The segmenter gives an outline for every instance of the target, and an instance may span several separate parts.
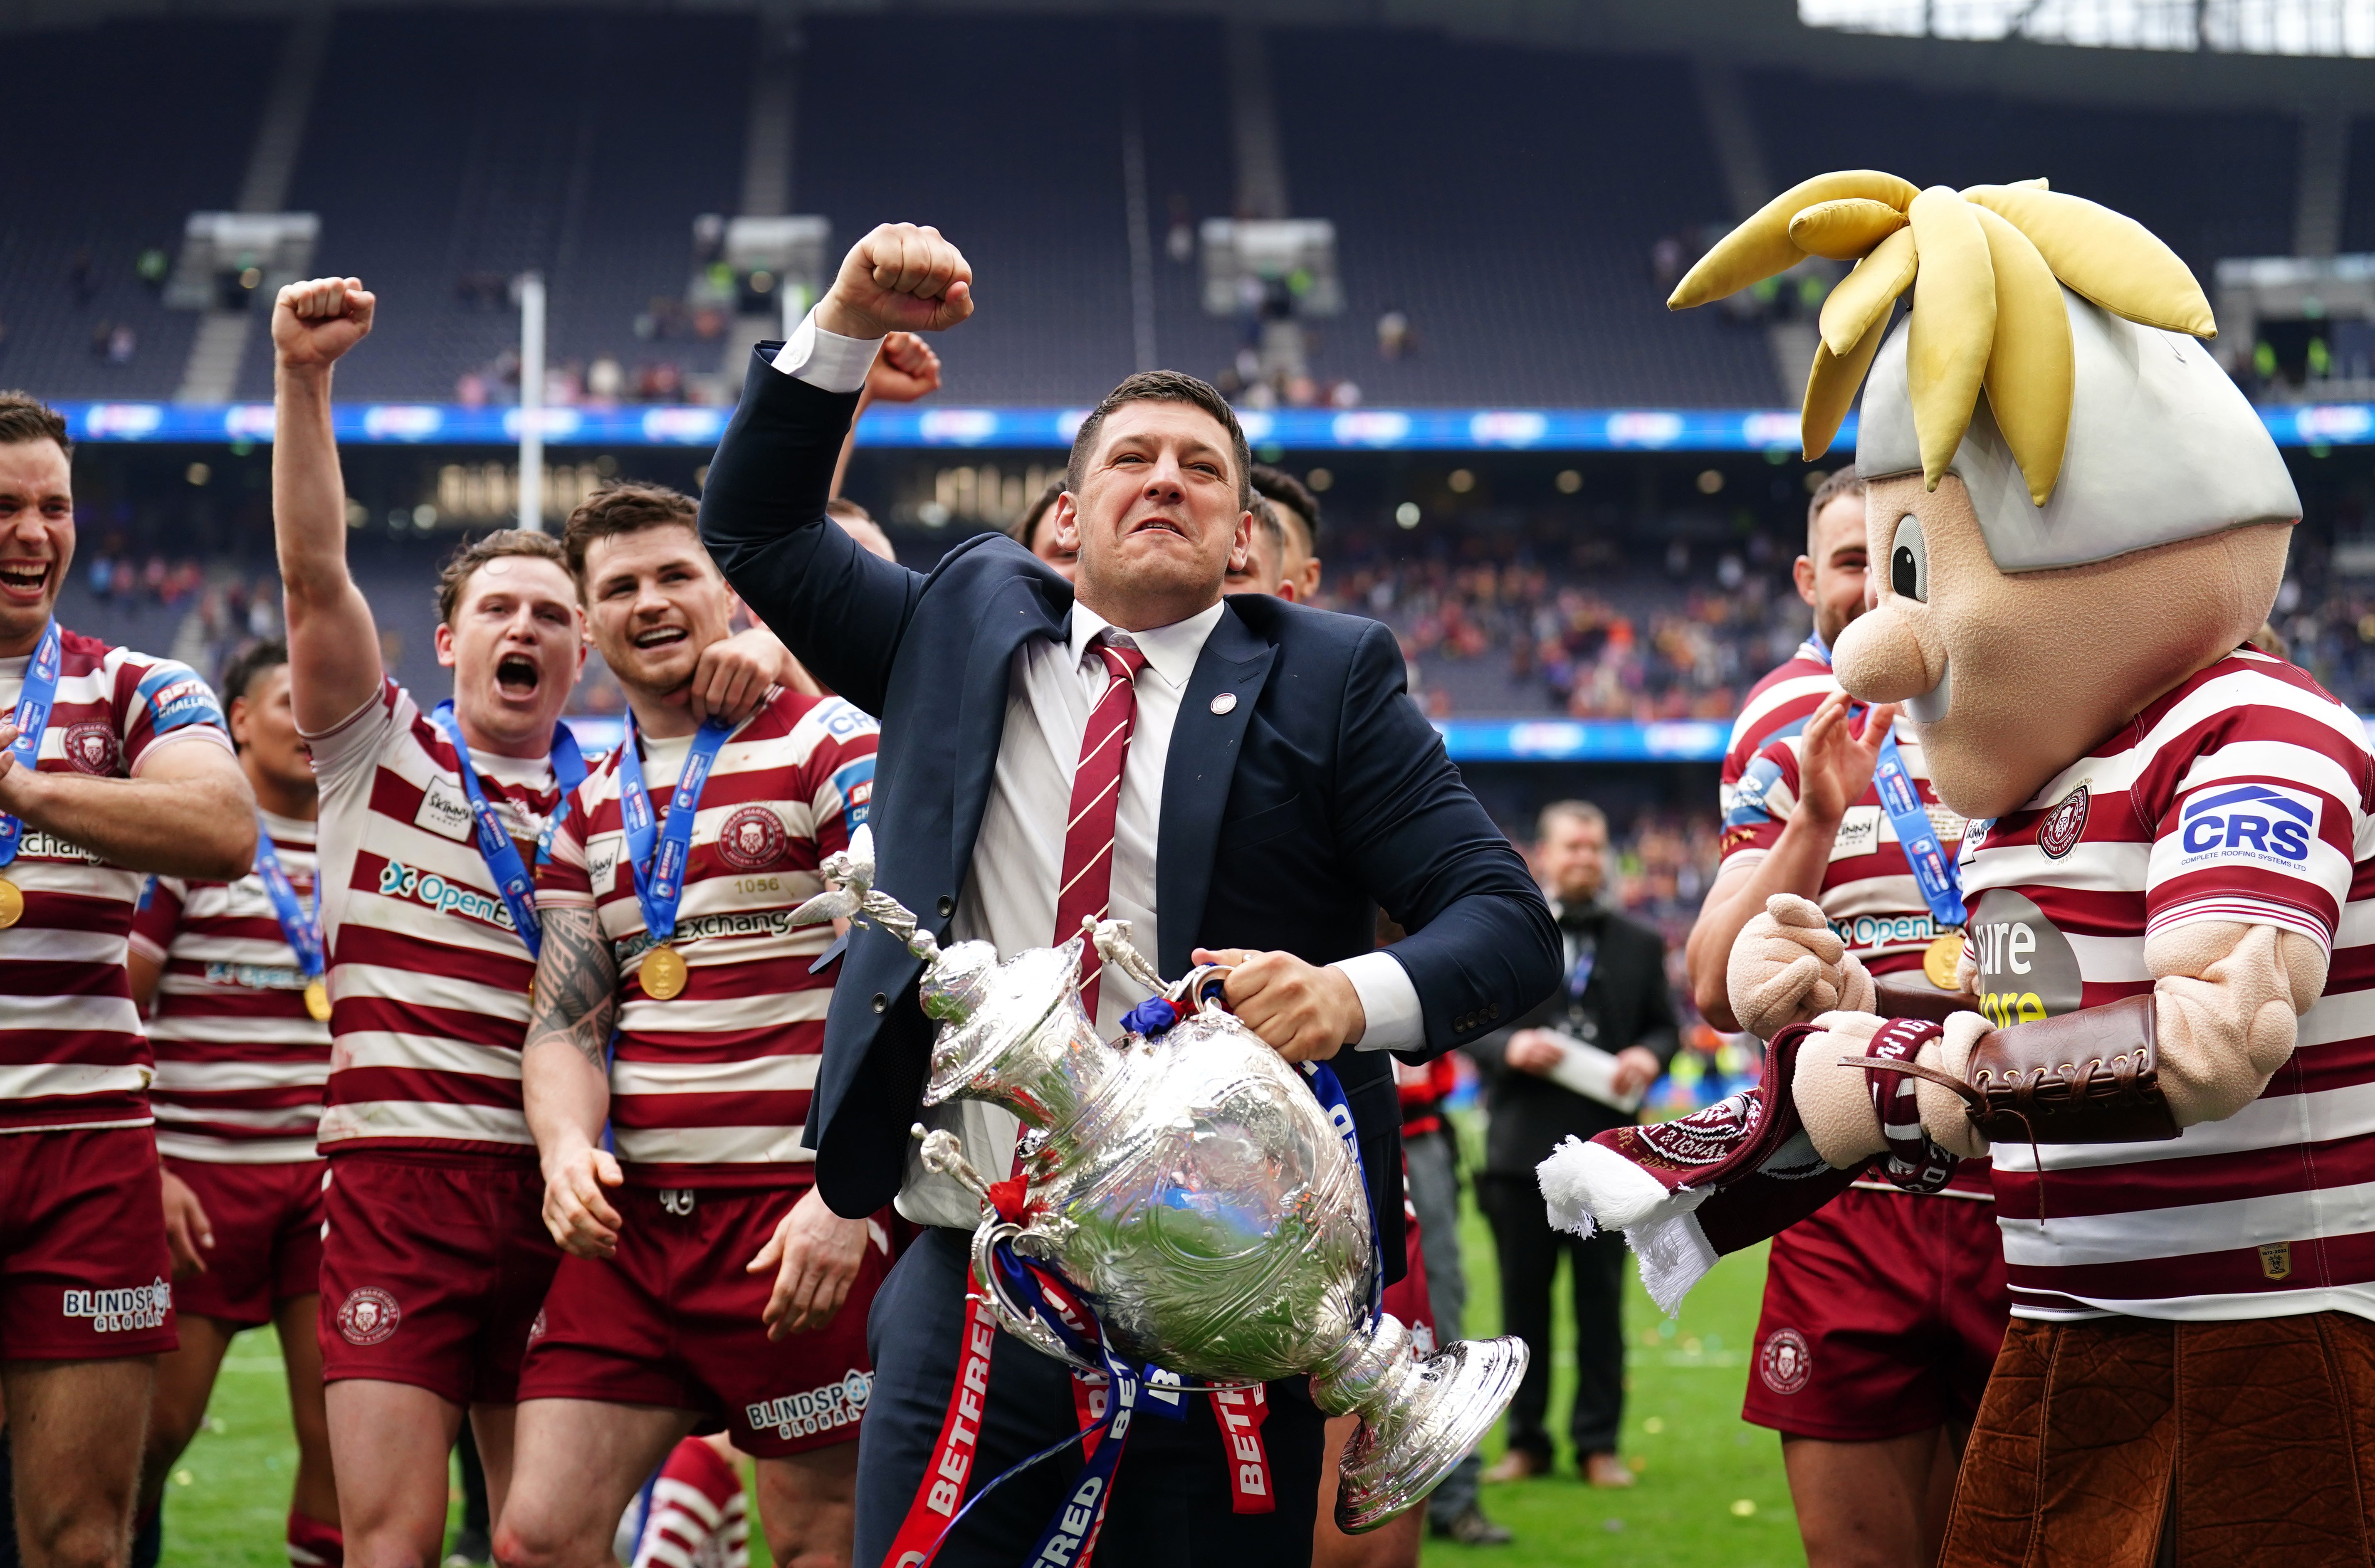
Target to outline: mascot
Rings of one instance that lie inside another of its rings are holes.
[[[2300,503],[2262,421],[2201,345],[2214,322],[2191,271],[2132,219],[2034,183],[1956,191],[1861,171],[1818,177],[1778,198],[1710,253],[1676,290],[1677,308],[1724,296],[1813,254],[1859,262],[1826,301],[1802,415],[1808,458],[1826,450],[1866,374],[1856,454],[1867,487],[1873,607],[1839,638],[1837,676],[1858,701],[1905,705],[1943,800],[1966,819],[1953,869],[1968,912],[1956,996],[1877,986],[1805,901],[1778,896],[1741,934],[1727,973],[1736,1014],[1769,1038],[1762,1084],[1689,1118],[1566,1143],[1541,1169],[1554,1224],[1625,1228],[1652,1293],[1669,1309],[1719,1255],[1775,1233],[1873,1165],[1902,1185],[1942,1183],[1958,1159],[1991,1154],[2015,1316],[1964,1456],[1944,1563],[2369,1563],[2375,1550],[2375,769],[2359,720],[2298,669],[2243,646],[2273,606]]]

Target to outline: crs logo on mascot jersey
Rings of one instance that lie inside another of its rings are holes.
[[[2317,831],[2322,797],[2309,792],[2259,783],[2250,783],[2199,794],[2181,808],[2177,843],[2180,870],[2215,859],[2223,862],[2239,859],[2295,871],[2307,861]]]

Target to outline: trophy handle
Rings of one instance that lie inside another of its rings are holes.
[[[1180,981],[1165,989],[1163,994],[1183,1011],[1228,1010],[1223,992],[1225,982],[1234,970],[1231,966],[1207,964],[1191,969]]]
[[[986,1216],[975,1233],[972,1247],[974,1282],[978,1298],[999,1327],[1046,1355],[1073,1367],[1102,1375],[1105,1368],[1077,1354],[1040,1321],[1033,1311],[1010,1300],[992,1253],[997,1244],[1022,1234],[1022,1228],[991,1216]]]

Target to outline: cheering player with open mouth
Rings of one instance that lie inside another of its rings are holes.
[[[563,796],[585,771],[560,715],[584,660],[581,611],[558,543],[533,531],[497,532],[460,550],[439,577],[437,655],[454,673],[453,697],[429,713],[384,673],[372,608],[346,565],[346,501],[332,428],[331,369],[370,332],[376,301],[356,279],[324,278],[284,288],[274,309],[278,419],[273,503],[289,628],[291,696],[319,777],[322,917],[330,954],[333,1052],[320,1143],[328,1159],[320,1330],[331,1442],[348,1555],[364,1563],[435,1561],[447,1509],[447,1458],[466,1409],[472,1418],[496,1511],[508,1484],[518,1367],[559,1254],[538,1218],[543,1188],[521,1099],[520,1055],[539,937],[531,880]],[[716,690],[764,690],[783,650],[763,634],[718,652]]]
[[[889,1234],[877,1220],[839,1219],[816,1192],[802,1139],[833,977],[814,971],[831,933],[790,925],[790,912],[823,888],[817,867],[864,819],[873,777],[876,724],[846,701],[777,690],[747,720],[699,715],[689,696],[706,654],[726,641],[734,597],[700,541],[693,501],[653,486],[621,485],[595,495],[572,516],[564,540],[597,646],[628,696],[628,736],[573,796],[537,889],[546,935],[524,1063],[527,1117],[543,1159],[545,1222],[564,1251],[521,1376],[516,1480],[495,1534],[499,1560],[522,1564],[607,1562],[615,1522],[650,1471],[688,1432],[723,1429],[759,1463],[762,1518],[776,1562],[848,1562],[859,1423],[871,1388],[866,1312],[888,1262]]]

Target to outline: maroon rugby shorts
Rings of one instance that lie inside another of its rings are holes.
[[[175,1281],[176,1309],[247,1327],[269,1323],[278,1303],[317,1292],[320,1288],[324,1178],[328,1163],[321,1159],[250,1164],[166,1158],[164,1168],[189,1186],[204,1208],[216,1244],[205,1253],[206,1271]]]
[[[1843,1442],[1885,1440],[1972,1420],[1996,1359],[2009,1317],[2005,1270],[1993,1203],[1944,1195],[1920,1197],[1849,1188],[1816,1213],[1774,1237],[1743,1411],[1745,1421],[1791,1435]]]
[[[703,1430],[725,1429],[737,1448],[756,1457],[779,1457],[855,1441],[873,1381],[865,1342],[868,1309],[890,1262],[889,1232],[877,1220],[848,1297],[828,1326],[771,1342],[762,1318],[775,1276],[745,1270],[800,1195],[797,1189],[670,1191],[631,1185],[610,1195],[622,1220],[617,1255],[609,1261],[565,1257],[549,1293],[519,1385],[519,1398],[564,1398],[665,1407],[699,1412]]]
[[[150,1126],[77,1129],[0,1134],[0,1361],[100,1360],[158,1354],[178,1348],[170,1257],[162,1214],[160,1164]]]
[[[494,1157],[357,1152],[333,1157],[324,1193],[324,1235],[317,1334],[324,1356],[325,1380],[373,1379],[421,1386],[455,1404],[513,1404],[530,1328],[561,1255],[540,1219],[544,1183],[534,1161]]]

